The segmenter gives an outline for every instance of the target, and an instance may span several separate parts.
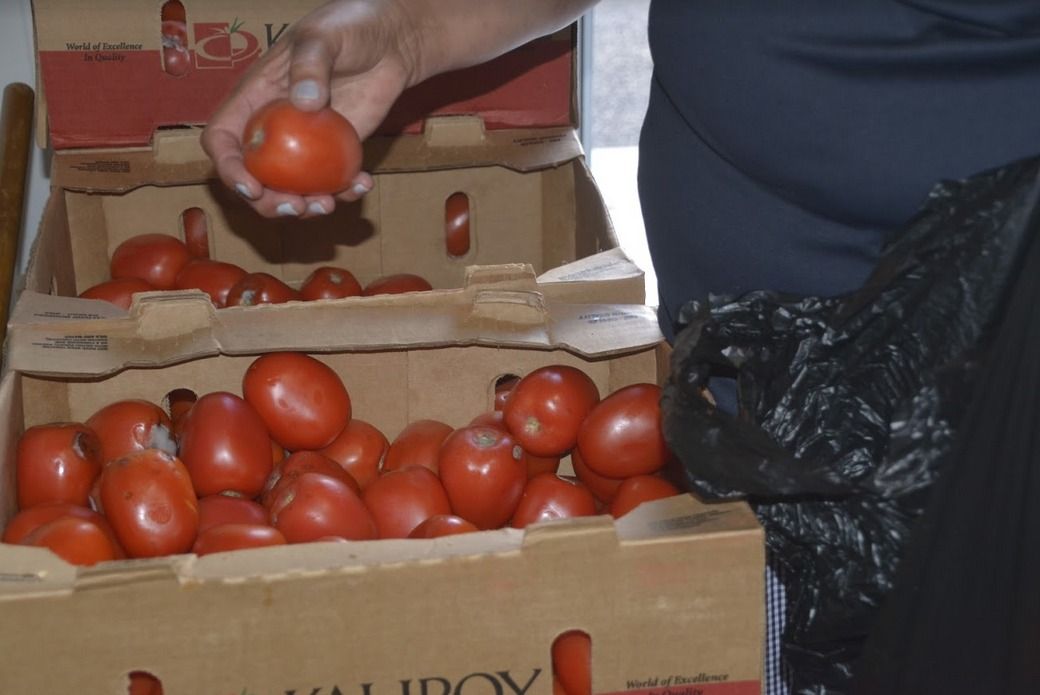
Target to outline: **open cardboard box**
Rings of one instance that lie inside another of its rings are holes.
[[[550,645],[564,630],[582,629],[591,636],[593,692],[657,695],[756,695],[760,692],[764,635],[764,538],[753,512],[743,503],[703,504],[688,494],[644,505],[620,520],[601,516],[436,539],[304,544],[239,552],[104,563],[91,568],[73,568],[42,549],[0,544],[0,693],[126,693],[126,673],[142,668],[160,677],[166,693],[372,695],[547,694],[552,692]],[[496,288],[454,295],[450,305],[436,303],[399,314],[392,346],[336,347],[336,327],[316,355],[339,373],[350,391],[355,416],[370,421],[392,438],[410,420],[433,416],[457,427],[491,406],[496,379],[558,362],[582,368],[605,394],[631,383],[662,380],[666,357],[652,312],[630,314],[632,306],[594,308],[533,301],[530,290],[510,289],[504,279]],[[65,377],[9,371],[0,384],[0,520],[14,513],[14,448],[25,427],[56,420],[83,420],[103,404],[122,397],[160,401],[174,388],[239,391],[243,373],[265,343],[246,325],[215,321],[236,312],[211,312],[205,322],[191,315],[200,298],[188,295],[159,302],[148,296],[134,315],[113,320],[140,326],[113,332],[124,336],[122,351],[99,351],[90,375]],[[152,333],[180,314],[196,340],[174,337],[162,347],[162,366],[128,367],[127,357],[156,349]],[[475,336],[497,333],[493,345],[464,337]],[[586,320],[581,331],[568,326]]]
[[[535,41],[483,66],[437,77],[405,93],[376,135],[365,143],[365,167],[375,175],[375,189],[356,204],[341,204],[334,213],[320,220],[263,219],[219,182],[199,143],[200,126],[253,60],[297,18],[319,3],[312,0],[185,2],[192,69],[178,78],[162,70],[159,4],[102,0],[87,7],[72,0],[33,0],[40,90],[37,131],[53,145],[52,190],[29,262],[23,299],[35,309],[16,313],[19,321],[112,316],[114,310],[102,301],[72,302],[83,289],[107,279],[110,254],[123,241],[136,234],[159,232],[183,238],[181,215],[187,208],[202,208],[207,220],[210,256],[254,272],[267,272],[297,287],[314,268],[325,265],[345,266],[363,285],[381,275],[406,272],[424,276],[438,292],[463,286],[468,266],[529,263],[554,295],[574,300],[642,304],[645,300],[643,273],[620,250],[600,193],[585,164],[576,132],[574,29]],[[462,256],[449,256],[445,243],[445,204],[455,192],[467,195],[470,213],[470,250]],[[369,299],[351,298],[340,303],[353,308]]]

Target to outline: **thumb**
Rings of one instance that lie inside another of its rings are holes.
[[[300,110],[318,110],[329,104],[330,94],[329,86],[332,70],[333,56],[326,42],[318,36],[305,36],[296,40],[292,49],[289,70],[290,100]]]

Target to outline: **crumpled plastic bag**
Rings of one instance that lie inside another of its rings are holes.
[[[692,302],[683,308],[662,403],[664,435],[679,460],[689,487],[705,499],[748,499],[764,527],[771,556],[783,569],[788,603],[782,650],[797,693],[846,693],[854,665],[879,606],[891,588],[898,560],[971,400],[978,363],[1000,319],[1006,295],[1017,274],[1025,245],[1037,224],[1040,160],[1029,158],[964,180],[937,183],[920,211],[895,238],[862,288],[837,298],[795,297],[764,291]],[[731,416],[701,397],[710,378],[722,375],[737,378],[738,411]]]

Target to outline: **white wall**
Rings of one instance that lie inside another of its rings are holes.
[[[35,88],[33,42],[30,0],[0,0],[0,88],[14,82],[23,82]],[[46,164],[44,153],[34,146],[34,152],[30,166],[30,176],[24,225],[22,232],[19,262],[16,273],[24,272],[30,246],[34,237],[50,185],[46,175]]]

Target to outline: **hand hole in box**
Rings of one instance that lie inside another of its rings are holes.
[[[469,253],[471,246],[471,227],[470,202],[467,193],[457,192],[450,195],[445,201],[445,244],[447,253],[450,257],[459,258]]]
[[[570,630],[559,634],[552,644],[551,653],[555,693],[561,691],[567,695],[591,695],[591,640],[588,634],[580,630]]]
[[[516,384],[521,378],[517,375],[508,373],[499,376],[493,381],[491,387],[492,409],[498,411],[502,410],[509,395]]]
[[[162,50],[161,54],[163,71],[173,77],[181,77],[187,74],[190,68],[191,57],[188,48],[186,13],[184,6],[179,0],[169,0],[163,4],[161,12],[161,42]]]
[[[160,679],[147,671],[139,670],[127,673],[128,683],[127,691],[128,695],[163,695],[164,690]]]
[[[190,255],[194,258],[210,259],[208,228],[208,220],[205,212],[201,208],[193,207],[184,210],[180,217],[183,240],[188,249]]]

